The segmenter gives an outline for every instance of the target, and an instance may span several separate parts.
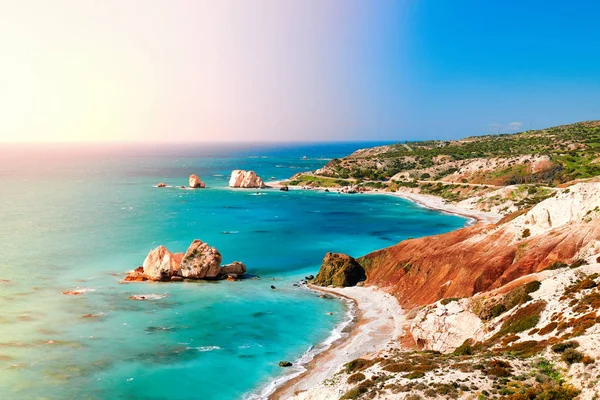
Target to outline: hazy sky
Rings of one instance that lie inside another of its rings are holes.
[[[0,0],[0,141],[80,141],[103,140],[194,141],[211,140],[392,140],[458,137],[497,130],[496,123],[506,132],[545,126],[588,119],[600,119],[600,33],[595,24],[600,7],[591,1],[574,3],[535,1],[395,0],[363,1],[341,0],[152,0],[53,0]]]

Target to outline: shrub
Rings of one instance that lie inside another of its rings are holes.
[[[567,264],[563,262],[558,261],[549,265],[549,266],[544,269],[547,270],[554,270],[564,268],[568,266]]]
[[[441,304],[444,305],[446,305],[450,303],[451,302],[460,300],[460,298],[445,298],[441,300]]]
[[[577,268],[583,266],[583,265],[587,265],[588,263],[586,260],[582,259],[578,259],[574,261],[570,266],[571,269]]]
[[[354,384],[364,380],[367,377],[362,373],[358,372],[349,376],[347,380],[347,383],[352,384]]]
[[[545,309],[546,303],[545,301],[540,301],[526,305],[515,312],[515,313],[505,320],[499,332],[500,335],[511,333],[518,333],[535,327],[539,321],[541,312]]]
[[[568,349],[573,349],[579,346],[579,343],[575,341],[569,341],[567,342],[557,343],[550,348],[556,353],[563,353]]]
[[[561,359],[565,362],[570,365],[574,363],[578,363],[583,361],[584,357],[584,354],[574,349],[570,348],[564,351],[561,357]]]
[[[525,238],[530,237],[531,233],[530,229],[528,228],[526,228],[522,233],[522,238]]]
[[[350,373],[357,371],[362,370],[370,366],[371,362],[368,360],[360,358],[358,358],[346,364],[345,365],[345,372],[349,374]]]
[[[557,328],[558,324],[557,322],[551,322],[545,326],[538,331],[537,333],[542,336],[552,332],[553,331]]]

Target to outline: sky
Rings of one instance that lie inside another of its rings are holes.
[[[447,139],[492,132],[512,132],[600,118],[600,30],[596,29],[600,1],[559,1],[391,0],[169,0],[53,0],[0,0],[0,142],[158,141],[163,142],[218,141],[326,141]]]

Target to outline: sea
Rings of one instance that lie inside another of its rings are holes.
[[[302,370],[302,364],[341,335],[351,310],[342,300],[323,298],[298,284],[307,274],[315,275],[326,252],[341,252],[357,257],[408,238],[442,233],[460,228],[468,222],[465,218],[430,210],[394,196],[328,193],[307,190],[233,189],[227,187],[232,169],[255,170],[265,181],[286,179],[299,172],[315,170],[334,158],[381,143],[257,144],[124,144],[0,144],[0,399],[262,399],[279,383]],[[127,272],[139,266],[151,249],[163,244],[173,252],[184,252],[195,238],[218,248],[225,263],[240,261],[247,265],[249,279],[232,282],[121,283]],[[181,189],[192,172],[200,176],[208,188],[193,190]],[[294,361],[294,367],[284,369],[278,365],[281,360]],[[145,301],[129,299],[133,295],[147,295]],[[71,290],[82,290],[82,295],[64,295]],[[160,181],[174,187],[155,188]]]

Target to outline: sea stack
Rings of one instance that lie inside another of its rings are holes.
[[[191,174],[189,177],[189,187],[192,188],[205,188],[206,186],[204,182],[200,180],[200,178],[195,174]]]
[[[266,186],[262,179],[253,171],[233,170],[229,182],[229,186],[235,188],[266,188]]]
[[[143,265],[128,273],[125,282],[138,281],[166,281],[177,282],[185,279],[196,280],[208,280],[225,279],[230,276],[236,279],[246,272],[246,267],[243,263],[236,261],[227,265],[221,266],[222,256],[218,250],[199,240],[194,240],[185,253],[172,253],[165,246],[160,246],[150,251],[143,264]]]

